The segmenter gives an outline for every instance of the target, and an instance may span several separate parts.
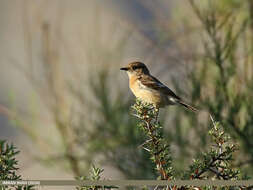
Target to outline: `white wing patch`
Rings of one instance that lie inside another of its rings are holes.
[[[169,101],[173,103],[177,103],[178,99],[173,98],[172,96],[171,98],[170,96]]]
[[[140,88],[143,89],[149,89],[149,88],[141,83],[141,81],[137,80],[139,81],[137,81]]]

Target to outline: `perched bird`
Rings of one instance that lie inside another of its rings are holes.
[[[148,69],[144,63],[140,62],[131,62],[133,63],[129,63],[127,67],[120,68],[120,70],[124,70],[127,72],[129,79],[129,86],[134,95],[138,98],[145,102],[149,103],[154,104],[155,107],[160,108],[164,107],[168,105],[181,105],[195,112],[199,110],[187,104],[170,89],[157,79],[151,75]]]

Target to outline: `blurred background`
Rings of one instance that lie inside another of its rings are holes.
[[[152,0],[109,0],[105,1],[89,0],[0,0],[0,119],[0,138],[16,145],[21,152],[18,156],[20,172],[24,179],[68,179],[87,174],[92,164],[105,168],[104,177],[108,179],[155,179],[156,173],[147,153],[139,147],[146,139],[136,125],[136,120],[131,114],[131,107],[135,99],[129,90],[127,74],[118,69],[132,61],[143,61],[150,69],[152,74],[157,77],[188,102],[203,110],[198,114],[189,112],[180,107],[170,107],[162,110],[161,115],[166,140],[171,144],[174,163],[178,176],[185,170],[195,156],[210,147],[207,131],[211,124],[207,113],[211,113],[221,124],[239,146],[233,166],[238,167],[249,176],[253,176],[253,106],[252,56],[253,40],[253,0],[184,0],[178,1]]]

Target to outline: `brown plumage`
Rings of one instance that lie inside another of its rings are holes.
[[[170,89],[157,79],[151,75],[148,69],[144,63],[140,62],[132,62],[126,67],[120,69],[123,70],[127,71],[127,73],[129,77],[129,86],[131,90],[136,97],[141,99],[142,101],[154,104],[158,108],[167,106],[168,105],[174,105],[176,104],[181,105],[195,112],[197,111],[197,109],[187,104]]]

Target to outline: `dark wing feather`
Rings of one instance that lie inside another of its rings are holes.
[[[162,92],[167,95],[177,99],[180,100],[181,98],[179,97],[171,90],[161,82],[159,80],[152,76],[148,75],[140,75],[142,76],[138,76],[140,77],[138,78],[141,83],[145,86],[152,89],[161,91]]]

